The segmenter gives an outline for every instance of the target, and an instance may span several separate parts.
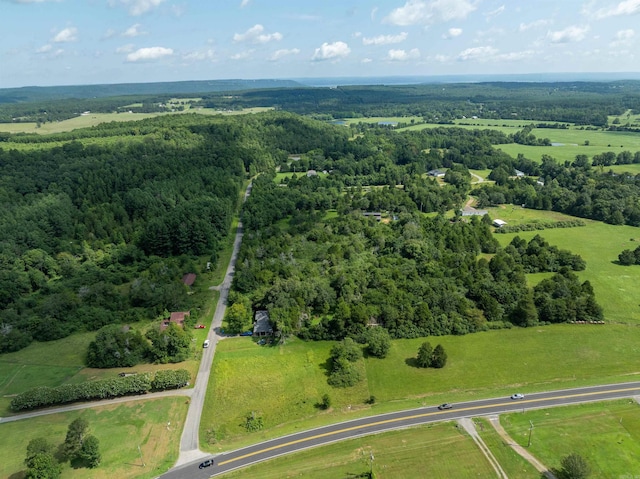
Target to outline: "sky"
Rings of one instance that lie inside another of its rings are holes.
[[[0,89],[6,87],[176,81],[189,80],[447,75],[582,72],[640,72],[640,37],[640,0],[232,0],[0,0]]]

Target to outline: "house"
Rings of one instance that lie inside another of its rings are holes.
[[[382,215],[380,212],[362,212],[363,216],[367,217],[371,217],[375,219],[375,220],[379,222],[381,221]]]
[[[184,329],[185,316],[190,316],[190,311],[185,312],[172,312],[169,319],[163,320],[160,326],[160,330],[163,331],[168,327],[170,323],[173,323],[180,327]]]
[[[488,214],[488,210],[481,210],[466,206],[461,210],[461,214],[463,217],[472,216],[483,216],[487,214]]]
[[[273,335],[273,328],[270,322],[268,311],[264,310],[259,310],[255,312],[254,321],[253,336],[269,336]]]
[[[427,174],[430,176],[438,178],[439,177],[444,177],[445,175],[445,171],[437,169],[433,169],[435,170],[430,170]]]
[[[186,286],[191,287],[194,283],[196,279],[196,274],[194,273],[187,273],[182,277],[182,281]]]
[[[515,176],[518,177],[525,177],[526,175],[525,173],[519,170],[515,169]]]
[[[499,219],[495,219],[492,223],[494,227],[500,228],[508,224],[504,221]]]
[[[318,172],[317,174],[316,170],[311,169],[306,172],[306,176],[309,177],[313,177],[318,176]]]

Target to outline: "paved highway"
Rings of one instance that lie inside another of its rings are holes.
[[[305,449],[356,437],[423,424],[472,416],[477,416],[519,411],[525,409],[543,408],[588,402],[625,398],[640,395],[640,382],[630,382],[610,385],[580,388],[530,394],[520,400],[512,400],[507,397],[488,399],[454,404],[452,409],[442,411],[433,406],[363,418],[302,432],[260,443],[252,446],[216,456],[214,466],[202,469],[198,468],[200,461],[195,461],[175,468],[160,477],[164,479],[203,479],[247,466],[251,464]]]

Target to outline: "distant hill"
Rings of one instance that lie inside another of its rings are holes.
[[[192,81],[143,83],[106,84],[96,85],[79,85],[38,87],[34,86],[0,89],[0,103],[15,103],[70,99],[81,99],[115,97],[138,95],[196,94],[218,92],[260,89],[300,87],[300,83],[293,80],[251,80],[232,79],[228,80]]]

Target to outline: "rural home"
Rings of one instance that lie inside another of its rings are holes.
[[[184,325],[185,317],[190,315],[190,311],[185,312],[172,312],[169,319],[163,320],[160,326],[161,331],[165,330],[169,325],[171,323],[173,323],[184,329]]]
[[[253,336],[271,336],[273,333],[273,329],[270,322],[268,311],[264,310],[259,310],[255,312],[254,321]]]
[[[433,169],[435,170],[431,170],[427,173],[429,176],[436,177],[444,177],[445,175],[445,171],[437,169]]]
[[[194,273],[187,273],[182,277],[182,281],[186,286],[191,287],[194,283],[196,279],[196,274]]]

